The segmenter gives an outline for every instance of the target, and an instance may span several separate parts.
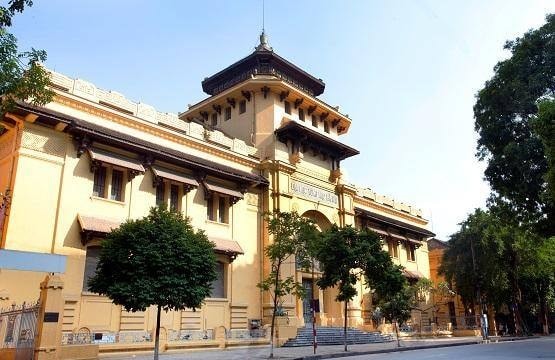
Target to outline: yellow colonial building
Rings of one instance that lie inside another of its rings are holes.
[[[109,343],[129,337],[134,341],[148,340],[155,324],[155,311],[129,313],[106,298],[87,291],[87,280],[95,270],[101,238],[126,219],[144,217],[152,206],[163,203],[189,217],[194,227],[203,230],[216,245],[219,279],[214,282],[212,295],[200,310],[162,313],[163,332],[168,339],[192,340],[214,337],[213,330],[221,326],[238,337],[247,336],[251,320],[260,319],[265,325],[270,314],[270,299],[255,286],[270,269],[262,249],[271,241],[264,224],[264,212],[277,210],[297,212],[313,219],[322,230],[333,224],[372,228],[384,237],[384,246],[410,279],[430,276],[426,239],[433,236],[420,210],[369,189],[346,183],[342,177],[341,161],[360,153],[339,139],[354,125],[349,117],[319,99],[325,88],[325,83],[276,54],[262,33],[260,44],[253,53],[202,81],[202,89],[210,96],[179,114],[161,113],[148,104],[132,102],[117,92],[104,90],[87,81],[52,72],[52,88],[56,95],[52,102],[40,108],[23,102],[1,119],[3,128],[0,132],[0,188],[5,194],[0,220],[1,248],[6,249],[65,255],[67,260],[63,292],[62,332],[99,334],[97,340]],[[340,325],[346,315],[351,326],[372,328],[372,295],[361,283],[359,296],[349,304],[347,315],[335,300],[335,290],[318,291],[314,296],[319,302],[318,324],[324,326]],[[0,269],[0,306],[36,299],[43,273]],[[290,296],[284,304],[291,326],[300,327],[311,321],[307,304]],[[313,274],[300,271],[293,261],[284,268],[312,291]]]

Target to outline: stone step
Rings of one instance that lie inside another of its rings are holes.
[[[347,344],[379,343],[388,342],[393,340],[391,336],[382,334],[378,332],[366,332],[352,328],[347,328]],[[344,330],[342,327],[316,327],[318,345],[336,345],[343,344]],[[312,345],[313,339],[313,331],[310,326],[298,329],[297,337],[286,342],[283,346],[288,347],[308,346]]]

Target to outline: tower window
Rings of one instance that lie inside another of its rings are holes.
[[[290,102],[286,101],[284,101],[284,105],[285,111],[287,114],[291,114],[291,107]]]
[[[318,127],[318,120],[316,116],[314,115],[313,114],[311,119],[312,121],[312,126],[317,127]]]
[[[326,133],[330,133],[330,127],[328,121],[324,121],[324,130]]]
[[[241,100],[239,104],[239,113],[242,114],[246,112],[246,100]]]
[[[214,128],[216,125],[217,127],[218,117],[217,113],[213,113],[211,116],[211,124]]]
[[[225,110],[225,119],[226,121],[231,119],[231,107],[226,107]]]
[[[304,109],[300,108],[299,108],[298,112],[299,120],[303,121],[305,120]]]

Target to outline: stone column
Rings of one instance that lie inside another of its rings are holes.
[[[40,285],[41,292],[40,295],[40,309],[38,317],[37,337],[35,340],[35,360],[54,360],[60,358],[61,350],[62,325],[64,302],[62,294],[63,286],[63,282],[58,275],[47,275],[44,280]]]

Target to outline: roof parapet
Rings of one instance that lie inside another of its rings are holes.
[[[394,209],[407,213],[414,216],[422,218],[423,214],[422,209],[407,204],[403,202],[398,201],[391,197],[385,195],[379,194],[375,192],[369,188],[365,188],[358,186],[354,185],[356,192],[357,196],[373,201],[377,203],[391,207]]]
[[[177,114],[157,111],[153,106],[139,102],[134,102],[126,98],[123,94],[113,91],[107,91],[99,88],[92,83],[81,79],[73,79],[60,73],[49,70],[51,74],[51,79],[52,87],[111,109],[122,113],[129,116],[133,116],[145,121],[162,126],[197,139],[221,146],[239,154],[247,156],[258,157],[258,149],[249,145],[242,140],[225,135],[222,131],[208,129],[200,124],[179,119]]]

